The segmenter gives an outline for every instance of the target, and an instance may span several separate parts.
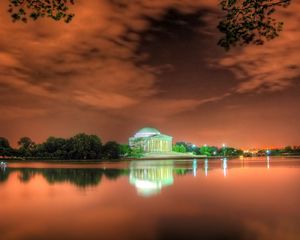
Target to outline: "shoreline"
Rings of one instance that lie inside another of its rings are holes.
[[[70,160],[52,159],[29,159],[21,158],[23,159],[17,158],[0,158],[0,161],[4,161],[8,163],[71,163],[94,164],[99,163],[97,164],[104,163],[118,163],[136,161],[146,161],[153,160],[151,161],[170,160],[195,160],[202,159],[200,160],[206,159],[215,160],[224,158],[224,156],[213,156],[209,157],[203,156],[179,156],[175,157],[159,157],[153,158],[155,157],[137,158],[123,158],[112,160],[101,160],[97,159],[79,160],[74,159]],[[261,156],[245,157],[241,158],[237,156],[227,156],[225,157],[229,160],[236,159],[240,159],[249,160],[257,158],[264,158],[267,156]],[[295,155],[293,156],[270,156],[270,158],[300,158],[300,155]]]

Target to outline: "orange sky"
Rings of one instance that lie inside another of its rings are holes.
[[[220,145],[224,142],[230,145],[245,147],[294,145],[300,143],[300,116],[299,112],[300,90],[299,80],[300,66],[299,44],[300,38],[300,3],[293,0],[291,6],[277,15],[285,22],[284,30],[279,38],[262,46],[252,46],[234,49],[227,53],[216,45],[219,35],[216,28],[219,15],[217,1],[167,0],[135,1],[122,1],[128,5],[124,9],[111,1],[77,1],[74,7],[75,17],[71,23],[67,24],[46,20],[26,23],[12,23],[7,12],[7,1],[0,2],[0,135],[8,137],[14,145],[20,136],[29,136],[38,143],[51,135],[68,137],[79,132],[95,133],[105,140],[115,140],[124,142],[140,128],[146,126],[156,127],[164,133],[174,136],[175,141],[184,140],[200,144]]]

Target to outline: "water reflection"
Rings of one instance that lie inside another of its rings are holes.
[[[214,160],[210,159],[161,161],[136,161],[117,164],[94,165],[72,164],[9,164],[8,168],[0,170],[0,212],[5,218],[0,218],[0,239],[122,239],[126,240],[137,239],[157,240],[162,239],[199,239],[214,240],[218,239],[255,240],[265,240],[300,239],[299,225],[300,221],[299,217],[300,213],[299,204],[300,159],[284,159],[269,158],[232,160],[223,158]]]
[[[197,175],[197,168],[198,164],[196,159],[194,160],[193,161],[193,176],[196,177]]]
[[[187,168],[186,166],[174,168],[174,161],[131,161],[128,168],[112,169],[114,168],[12,168],[0,169],[0,183],[6,182],[11,174],[16,173],[18,174],[18,178],[20,182],[25,183],[29,182],[34,176],[39,175],[43,177],[49,184],[65,183],[66,182],[81,188],[91,187],[99,185],[103,176],[104,176],[109,180],[114,180],[122,176],[127,176],[130,183],[136,187],[137,191],[140,196],[150,196],[159,193],[163,187],[172,185],[174,182],[174,174],[179,175],[183,175],[191,172],[191,167]],[[196,172],[197,166],[197,161],[193,161],[194,174]]]
[[[3,182],[7,181],[9,177],[9,173],[6,168],[0,168],[0,183]]]
[[[139,195],[144,196],[149,196],[154,195],[159,193],[163,187],[169,186],[174,183],[173,171],[174,167],[173,161],[159,161],[155,162],[155,166],[151,161],[133,161],[130,165],[130,171],[129,180],[131,184],[135,186]]]
[[[222,164],[223,174],[225,178],[227,175],[227,158],[223,158],[222,160]]]
[[[233,168],[258,167],[265,167],[270,170],[271,164],[270,156],[265,157],[267,158],[256,160],[247,160],[243,159],[237,160],[228,160],[226,157],[219,160],[211,160],[207,159],[201,160],[184,160],[178,161],[169,160],[159,161],[155,160],[141,161],[133,161],[129,162],[127,167],[121,168],[77,168],[81,165],[76,165],[76,168],[34,168],[8,167],[0,169],[0,183],[6,182],[11,174],[16,172],[20,181],[23,183],[29,182],[35,175],[41,175],[50,184],[67,182],[81,188],[96,186],[100,184],[103,176],[110,180],[114,180],[122,176],[127,176],[130,184],[134,185],[136,187],[138,195],[143,196],[151,196],[160,193],[163,188],[174,184],[175,175],[191,174],[195,177],[201,177],[201,173],[198,173],[199,170],[203,170],[205,178],[209,176],[209,172],[220,169],[224,177],[228,176],[228,171]],[[281,162],[272,161],[272,165],[276,166]],[[288,160],[284,160],[286,161],[285,166]]]
[[[87,168],[89,169],[81,168],[8,168],[0,171],[0,183],[8,180],[10,174],[17,172],[18,174],[18,178],[22,183],[26,183],[30,181],[35,175],[39,175],[43,176],[46,181],[50,184],[62,183],[67,182],[79,187],[83,188],[91,186],[96,186],[100,184],[103,174],[107,178],[111,180],[116,179],[120,176],[125,175],[127,171],[124,169],[95,169]]]
[[[204,164],[204,168],[205,176],[208,176],[208,159],[205,159]]]
[[[270,166],[270,156],[267,156],[266,160],[267,158],[267,167],[269,170]]]

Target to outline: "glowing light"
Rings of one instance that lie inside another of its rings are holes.
[[[135,183],[136,187],[142,189],[161,189],[161,183],[157,182],[159,183],[154,183],[150,181],[148,181],[136,180]]]
[[[193,163],[193,176],[196,177],[197,175],[197,160],[194,160]]]
[[[205,159],[204,166],[205,176],[208,176],[208,159]]]
[[[129,178],[129,182],[136,187],[139,196],[148,197],[159,193],[163,187],[172,185],[174,180],[173,179],[173,166],[151,166],[148,162],[140,164],[141,163],[133,161],[131,164]]]
[[[224,158],[223,161],[223,172],[225,178],[227,175],[227,158]]]

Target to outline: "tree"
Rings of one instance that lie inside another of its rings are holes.
[[[243,155],[243,151],[242,150],[231,147],[226,147],[226,155],[229,156],[238,156]]]
[[[268,155],[273,156],[277,156],[281,155],[280,150],[281,149],[271,149],[270,152],[270,154]]]
[[[293,148],[291,146],[287,146],[283,149],[281,149],[283,150],[280,152],[285,153],[289,154],[293,152]]]
[[[177,152],[179,152],[179,145],[175,144],[172,146],[172,151]]]
[[[101,141],[99,137],[95,135],[88,135],[84,133],[80,133],[71,138],[67,140],[66,145],[66,149],[68,152],[68,158],[71,159],[96,159],[101,157],[102,145]]]
[[[179,152],[183,153],[187,152],[186,147],[184,145],[180,145],[179,150]]]
[[[130,148],[130,151],[128,156],[134,158],[141,158],[144,154],[145,153],[142,147],[133,147],[135,148]]]
[[[130,146],[127,144],[121,144],[120,147],[120,154],[123,156],[129,156],[131,152]]]
[[[13,150],[10,145],[8,139],[4,138],[5,137],[0,137],[0,156],[4,157],[8,156],[12,156],[11,155],[13,151]]]
[[[210,146],[206,145],[202,146],[201,146],[199,151],[201,155],[211,156],[215,155],[216,151],[217,153],[217,148],[215,147]]]
[[[185,144],[175,143],[177,144],[173,145],[172,150],[175,152],[186,153],[187,152],[187,148],[186,148]]]
[[[227,50],[234,46],[239,45],[255,44],[260,45],[269,40],[273,39],[278,36],[279,32],[282,31],[283,24],[281,21],[277,21],[273,16],[278,7],[286,7],[290,4],[291,0],[219,0],[220,6],[224,14],[218,25],[219,31],[225,35],[219,40],[218,45],[219,45]],[[69,6],[74,4],[76,0],[9,0],[10,3],[7,11],[11,14],[12,21],[20,21],[27,22],[28,18],[34,20],[44,17],[47,17],[57,21],[63,20],[68,24],[73,18],[75,14],[70,12]]]
[[[220,5],[225,14],[224,18],[219,23],[218,30],[225,35],[219,40],[218,44],[228,50],[231,46],[251,44],[262,45],[266,41],[273,39],[278,36],[279,32],[282,31],[283,22],[278,21],[272,16],[278,7],[286,7],[290,4],[291,0],[221,0]]]
[[[21,156],[28,157],[32,157],[35,149],[36,148],[36,144],[28,137],[22,137],[18,142],[19,147],[18,151]]]
[[[11,15],[12,21],[20,21],[27,22],[28,18],[34,20],[36,20],[42,17],[47,17],[57,21],[64,20],[67,24],[71,21],[75,14],[69,12],[69,5],[74,5],[74,0],[9,0],[9,4],[8,11]]]
[[[120,146],[117,142],[113,141],[108,141],[103,147],[103,157],[106,159],[115,160],[120,158],[121,150]]]
[[[44,157],[58,158],[62,159],[66,159],[67,157],[67,151],[66,147],[67,141],[66,139],[53,137],[49,137],[44,143],[37,146],[37,156]]]

